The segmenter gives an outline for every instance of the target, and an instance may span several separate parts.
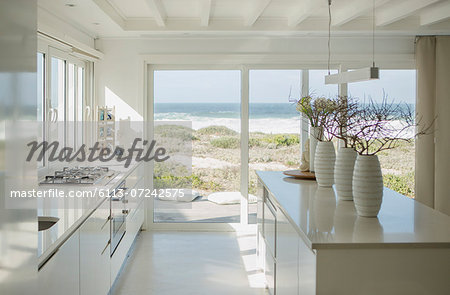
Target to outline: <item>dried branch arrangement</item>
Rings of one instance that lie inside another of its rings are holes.
[[[320,97],[314,98],[310,96],[303,97],[297,101],[296,109],[307,117],[312,127],[322,127],[324,140],[329,141],[335,138],[343,141],[345,147],[354,148],[360,155],[374,155],[382,151],[395,148],[399,142],[404,141],[411,142],[417,136],[428,134],[432,133],[433,121],[430,125],[426,126],[416,117],[408,104],[402,103],[389,102],[384,94],[382,102],[376,102],[370,99],[366,102],[361,102],[354,98],[350,97],[338,97],[331,99]]]
[[[343,140],[345,147],[353,147],[360,155],[374,155],[382,151],[395,148],[399,142],[404,141],[411,142],[417,136],[429,134],[433,124],[426,126],[421,125],[421,120],[417,120],[409,105],[405,103],[388,102],[385,96],[380,103],[369,99],[368,103],[359,103],[356,99],[339,97],[336,102],[339,106],[333,114],[333,123],[326,127],[328,133],[332,133],[334,137]],[[418,132],[415,130],[421,128]]]
[[[315,127],[322,127],[325,131],[327,126],[331,125],[332,118],[336,111],[338,106],[335,100],[322,97],[313,97],[309,95],[304,97],[297,101],[296,107],[297,111],[304,114],[309,120],[310,126]],[[330,141],[333,137],[332,133],[327,132],[323,132],[323,136],[326,141]],[[319,137],[322,138],[322,136]]]
[[[344,147],[355,148],[357,143],[357,128],[359,124],[359,119],[360,107],[357,100],[351,97],[345,97],[339,96],[333,99],[332,98],[335,108],[333,114],[328,117],[324,124],[325,133],[330,134],[327,136],[336,138],[340,140],[344,143]]]

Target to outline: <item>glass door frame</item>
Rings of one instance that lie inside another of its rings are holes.
[[[145,124],[146,134],[150,141],[154,139],[153,126],[154,128],[154,72],[162,70],[184,71],[203,70],[201,71],[216,70],[227,70],[240,71],[240,86],[241,90],[240,107],[240,157],[241,161],[240,170],[240,186],[241,198],[240,223],[198,223],[188,222],[164,223],[154,222],[154,203],[152,197],[147,206],[147,227],[151,229],[164,229],[171,230],[175,229],[192,230],[234,231],[239,225],[248,225],[248,165],[242,165],[242,163],[248,163],[248,140],[249,136],[248,127],[248,69],[241,65],[193,65],[147,64],[146,79],[147,82],[145,88],[146,95],[145,120],[149,124]],[[150,189],[153,190],[153,162],[149,162],[146,171],[148,171],[146,179]]]
[[[220,63],[210,64],[187,65],[163,64],[154,64],[148,63],[144,60],[145,67],[143,78],[146,82],[143,88],[143,93],[146,98],[144,102],[146,122],[152,123],[145,126],[145,133],[150,141],[154,138],[153,130],[154,122],[154,72],[160,70],[239,70],[241,74],[241,131],[240,135],[241,167],[240,191],[242,195],[241,204],[240,223],[235,224],[221,223],[154,223],[154,213],[153,198],[147,205],[146,224],[146,228],[150,229],[173,230],[179,229],[186,230],[204,230],[227,231],[234,231],[239,228],[248,227],[248,221],[249,207],[248,200],[249,178],[249,85],[250,87],[249,74],[250,70],[300,70],[302,75],[301,77],[302,85],[302,95],[308,94],[309,88],[309,70],[305,66],[293,64],[291,65],[280,65],[276,64],[270,65],[257,65],[239,64],[221,65]],[[308,122],[306,118],[300,119],[301,140],[302,144],[300,145],[299,156],[307,136],[307,127]],[[147,168],[146,182],[151,190],[153,189],[153,162],[149,162]],[[324,69],[322,66],[317,69]],[[308,67],[312,69],[317,67]],[[147,128],[148,125],[153,128]]]

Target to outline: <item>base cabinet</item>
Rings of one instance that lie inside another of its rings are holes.
[[[257,253],[260,268],[264,270],[269,293],[279,295],[299,294],[304,295],[422,295],[426,294],[441,295],[450,295],[449,271],[450,267],[450,248],[446,242],[441,242],[443,237],[432,237],[431,233],[437,228],[437,220],[450,227],[450,220],[426,207],[386,190],[380,219],[358,217],[352,204],[348,207],[338,203],[332,189],[325,190],[319,187],[313,182],[299,180],[287,181],[281,172],[257,172],[259,184],[263,189],[258,188],[258,238]],[[398,211],[398,216],[391,213],[398,209],[398,204],[410,207],[415,213]],[[397,226],[402,219],[405,224],[411,224],[413,230]],[[275,209],[268,212],[267,197]],[[391,242],[394,237],[404,242]],[[267,213],[276,212],[276,217]],[[271,249],[276,249],[272,257]],[[441,232],[447,232],[447,227]],[[401,234],[405,237],[395,237]],[[386,221],[393,217],[393,221]]]
[[[38,295],[106,295],[110,293],[111,288],[119,273],[121,268],[125,261],[132,245],[144,222],[145,214],[145,201],[140,198],[131,198],[129,206],[129,213],[126,217],[126,231],[112,257],[110,239],[111,230],[110,209],[110,199],[105,199],[100,205],[42,266],[38,273]],[[144,183],[142,177],[143,173],[141,165],[126,178],[126,183],[131,189],[144,188]]]
[[[277,281],[276,295],[293,295],[299,294],[299,281],[298,277],[299,257],[298,246],[299,248],[299,238],[297,233],[284,214],[281,210],[277,210],[277,239],[276,237],[277,244],[277,262],[276,267]]]
[[[79,266],[79,259],[80,255],[79,250],[79,231],[77,230],[38,271],[38,295],[79,295],[79,275],[80,271]]]
[[[93,294],[104,295],[108,294],[111,285],[109,272],[110,264],[110,243],[109,200],[105,200],[100,206],[84,223],[80,228],[80,295],[89,295]]]

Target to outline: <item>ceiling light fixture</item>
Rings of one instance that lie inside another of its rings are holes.
[[[331,0],[328,0],[329,21],[328,32],[328,74],[325,78],[325,84],[339,84],[356,82],[372,80],[379,79],[379,68],[375,66],[375,0],[373,0],[373,7],[372,40],[372,65],[371,67],[354,70],[331,75],[330,72],[330,63],[331,51],[330,47],[331,33]]]

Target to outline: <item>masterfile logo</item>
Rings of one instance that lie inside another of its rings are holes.
[[[65,146],[60,149],[60,142],[54,141],[50,143],[46,141],[39,142],[35,141],[30,142],[26,145],[30,148],[26,161],[42,161],[46,153],[48,153],[48,162],[65,162],[69,163],[74,161],[81,162],[96,162],[94,161],[107,162],[115,159],[119,162],[124,162],[124,167],[128,168],[133,161],[138,162],[148,162],[153,160],[157,162],[162,162],[167,160],[171,157],[166,154],[166,149],[163,147],[157,147],[156,140],[149,142],[140,138],[135,138],[130,148],[126,149],[117,146],[113,149],[108,147],[102,147],[99,142],[95,142],[93,146],[88,148],[84,143],[77,149]],[[142,148],[137,147],[142,142]]]

